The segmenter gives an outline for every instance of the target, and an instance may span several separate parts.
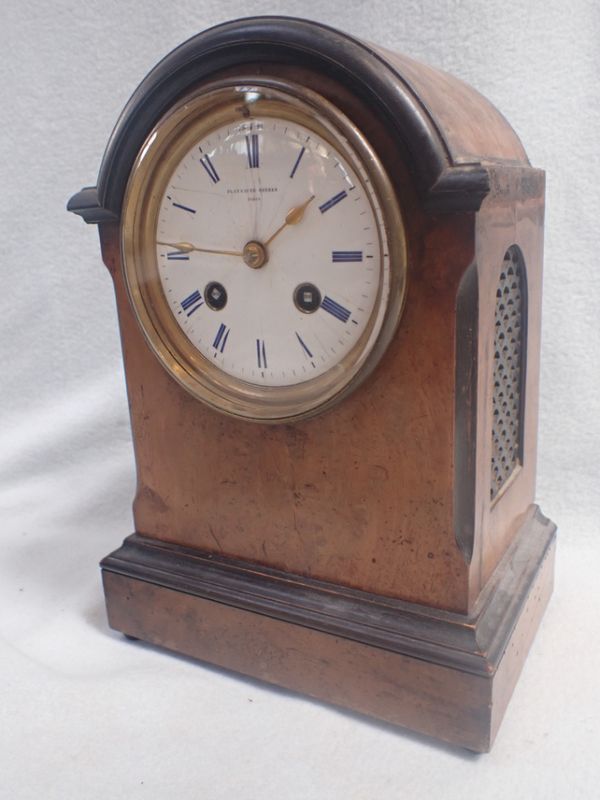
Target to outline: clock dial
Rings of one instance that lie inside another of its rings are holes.
[[[378,298],[388,290],[389,255],[382,251],[383,220],[377,199],[363,168],[353,168],[337,149],[307,127],[283,118],[259,117],[249,122],[222,125],[194,144],[171,174],[159,205],[156,253],[161,284],[174,317],[193,346],[228,374],[259,385],[286,386],[313,379],[335,366],[355,345],[368,325]],[[258,255],[253,260],[247,249],[252,243]]]
[[[313,414],[344,396],[366,376],[384,352],[400,316],[405,290],[406,260],[402,221],[390,181],[365,139],[346,117],[325,99],[303,87],[262,78],[255,83],[218,83],[185,99],[159,122],[136,159],[125,198],[122,231],[125,277],[132,304],[149,344],[173,377],[198,398],[227,413],[257,420],[283,421]]]

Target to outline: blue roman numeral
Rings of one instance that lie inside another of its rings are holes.
[[[320,306],[326,311],[331,314],[337,319],[345,323],[350,319],[351,312],[327,296],[325,296]]]
[[[219,352],[223,353],[226,345],[230,330],[224,323],[221,323],[213,342],[213,347]]]
[[[332,251],[332,263],[351,262],[362,262],[363,258],[363,251]]]
[[[289,177],[293,178],[297,170],[305,151],[305,147],[303,146],[300,151]]]
[[[208,155],[204,155],[200,160],[200,162],[206,171],[214,185],[219,182],[220,178],[217,172]]]
[[[258,367],[261,369],[267,369],[267,364],[266,353],[264,340],[257,339],[256,342],[257,359]]]
[[[250,168],[259,168],[259,139],[258,134],[245,135],[247,149],[248,163]]]
[[[195,214],[196,210],[187,206],[180,204],[176,202],[172,201],[172,205],[177,208],[181,209],[190,213]]]
[[[189,260],[189,256],[180,251],[176,251],[174,252],[169,252],[166,254],[167,260]]]
[[[295,332],[295,334],[302,348],[307,355],[311,358],[313,358],[313,355],[305,343],[297,332]]]
[[[203,300],[199,291],[195,290],[193,293],[182,301],[181,302],[181,307],[188,317],[192,315],[195,311],[203,305]]]
[[[337,194],[321,205],[320,204],[319,209],[323,214],[337,204],[347,196],[347,192],[344,190]]]

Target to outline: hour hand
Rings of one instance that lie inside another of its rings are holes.
[[[242,252],[226,250],[201,248],[188,242],[176,242],[178,243],[157,241],[157,244],[164,246],[171,247],[179,252],[185,253],[194,252],[199,252],[223,255],[242,256]]]
[[[302,221],[306,208],[314,199],[314,195],[311,195],[305,202],[292,208],[287,214],[285,220],[281,226],[264,242],[264,246],[268,245],[287,227],[291,225],[295,225]]]

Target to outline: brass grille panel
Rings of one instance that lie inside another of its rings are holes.
[[[525,351],[524,344],[526,301],[525,267],[519,249],[513,245],[505,254],[496,294],[493,372],[493,408],[491,478],[491,500],[496,497],[522,460],[522,420],[524,367]]]

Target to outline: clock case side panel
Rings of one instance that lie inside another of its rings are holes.
[[[544,171],[522,167],[498,167],[490,170],[491,191],[477,215],[475,245],[477,277],[476,283],[477,305],[469,324],[477,333],[473,348],[477,369],[470,387],[476,401],[463,403],[462,412],[468,426],[469,436],[457,439],[457,448],[468,453],[467,491],[463,492],[460,508],[461,518],[456,521],[471,533],[464,538],[471,544],[470,604],[472,605],[493,575],[506,551],[523,530],[524,523],[536,513],[535,490],[537,446],[543,246],[544,200]],[[523,352],[520,422],[519,462],[498,495],[491,498],[492,433],[493,417],[492,409],[496,293],[505,255],[510,248],[517,248],[523,260],[525,271],[523,290],[525,294],[522,334]]]

